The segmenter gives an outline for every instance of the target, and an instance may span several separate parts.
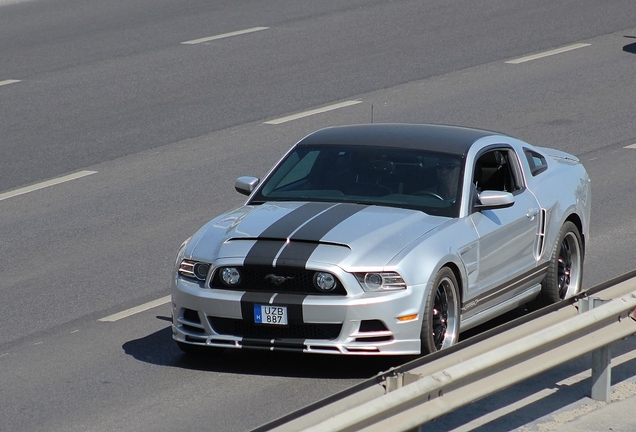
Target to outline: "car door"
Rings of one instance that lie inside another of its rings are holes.
[[[479,312],[511,298],[528,288],[536,277],[536,262],[534,251],[539,225],[539,205],[534,196],[524,185],[518,160],[511,148],[501,147],[494,149],[490,149],[478,157],[474,169],[473,181],[478,194],[486,190],[508,192],[513,193],[514,203],[511,207],[488,210],[474,209],[469,217],[478,233],[478,272],[471,297],[474,308],[471,314]]]

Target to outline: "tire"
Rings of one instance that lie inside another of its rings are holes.
[[[571,222],[567,221],[562,227],[553,249],[546,276],[541,285],[540,302],[543,307],[571,297],[579,293],[582,285],[583,264],[584,258],[584,249],[580,233],[577,227]]]
[[[437,274],[432,285],[432,289],[427,294],[422,318],[421,341],[421,354],[425,355],[448,347],[455,344],[458,340],[460,315],[459,304],[459,292],[457,280],[451,269],[444,267]]]

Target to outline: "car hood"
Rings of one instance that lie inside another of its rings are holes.
[[[341,266],[346,269],[359,268],[376,268],[385,266],[399,253],[423,235],[449,220],[449,218],[428,215],[420,211],[398,208],[352,204],[284,202],[275,202],[254,206],[245,206],[220,216],[209,223],[192,237],[186,250],[186,255],[194,259],[214,261],[223,260],[245,265],[306,266],[309,262]]]

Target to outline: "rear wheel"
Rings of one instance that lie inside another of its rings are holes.
[[[542,288],[540,298],[543,305],[551,304],[571,297],[579,293],[581,289],[582,283],[584,252],[581,236],[577,227],[573,223],[568,221],[562,227],[556,243],[554,247],[546,276],[542,284]]]
[[[459,322],[460,318],[459,309],[459,295],[458,284],[454,273],[449,268],[445,267],[440,270],[436,276],[431,289],[427,294],[422,320],[421,339],[421,354],[423,355],[431,353],[450,346],[457,342],[459,333]]]

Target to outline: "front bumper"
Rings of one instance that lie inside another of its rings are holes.
[[[411,355],[420,353],[420,340],[422,301],[426,287],[422,285],[410,287],[404,290],[378,293],[363,292],[353,296],[339,296],[257,293],[203,288],[196,282],[175,276],[172,289],[173,337],[176,341],[201,346],[224,348],[353,355]],[[255,304],[259,304],[288,307],[289,325],[267,325],[254,323],[253,309]],[[415,314],[417,317],[402,322],[397,318]]]

